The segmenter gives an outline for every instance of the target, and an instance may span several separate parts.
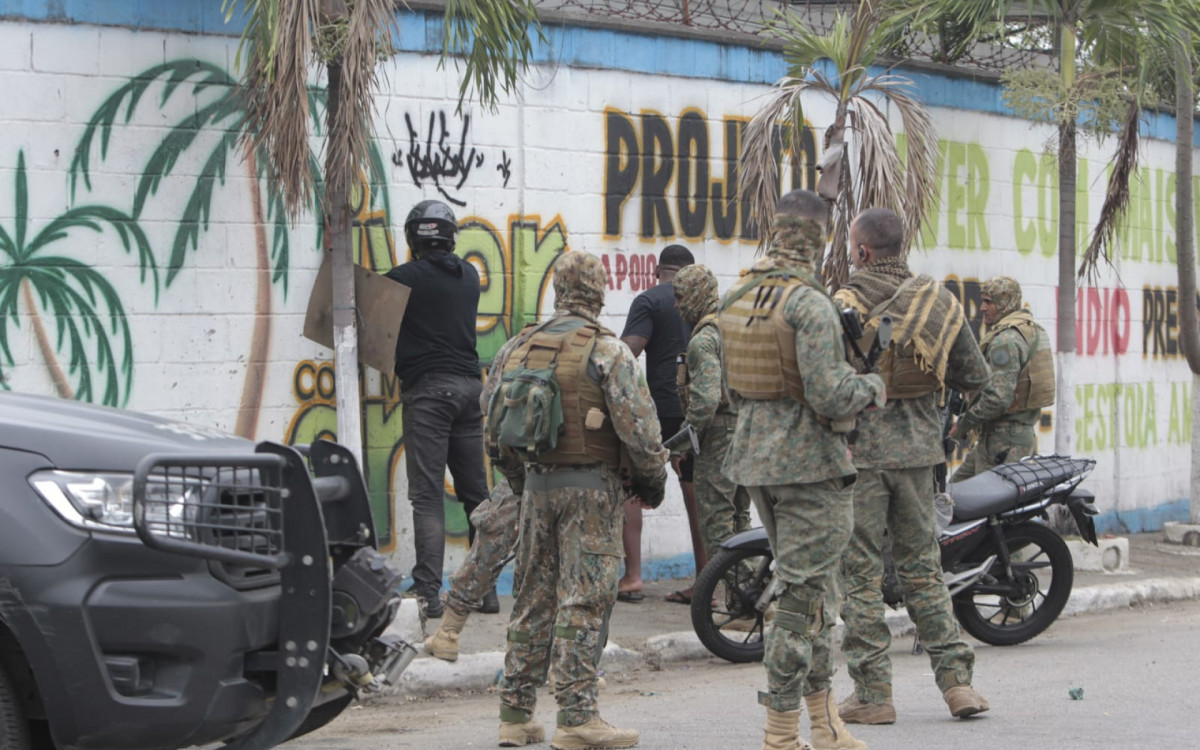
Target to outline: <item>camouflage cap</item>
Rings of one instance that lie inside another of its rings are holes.
[[[982,293],[990,297],[997,309],[997,319],[1002,318],[1022,308],[1022,292],[1019,284],[1015,279],[1005,276],[998,276],[984,282],[981,286]]]
[[[553,285],[555,293],[555,311],[569,311],[584,314],[594,319],[603,307],[607,276],[601,261],[596,256],[580,251],[568,251],[559,256],[553,267],[554,274]]]
[[[688,325],[693,326],[704,316],[717,310],[719,303],[718,280],[710,269],[703,265],[690,265],[680,270],[675,276],[672,281],[680,315]]]

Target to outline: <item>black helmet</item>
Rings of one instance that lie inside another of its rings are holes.
[[[410,249],[418,254],[431,250],[453,251],[458,226],[454,214],[450,207],[438,200],[425,200],[415,205],[409,213],[404,224],[405,236]]]

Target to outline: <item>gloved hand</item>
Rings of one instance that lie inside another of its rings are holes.
[[[631,484],[632,493],[638,497],[644,505],[652,509],[659,507],[664,499],[665,493],[666,472],[662,471],[657,477],[633,477]]]

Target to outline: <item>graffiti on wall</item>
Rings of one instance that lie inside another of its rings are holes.
[[[480,277],[481,292],[477,325],[477,350],[482,362],[488,366],[503,343],[524,325],[535,320],[544,302],[554,260],[567,249],[567,228],[559,215],[544,223],[539,216],[512,216],[502,229],[477,216],[461,219],[455,252],[476,267]],[[380,373],[376,379],[361,373],[359,380],[365,448],[364,467],[380,542],[385,549],[393,549],[397,539],[394,489],[403,467],[404,434],[399,380],[391,373]],[[299,407],[287,430],[285,441],[291,444],[336,437],[336,393],[333,363],[304,360],[295,365],[291,384]],[[386,215],[372,204],[365,182],[355,196],[354,247],[357,262],[382,273],[398,263]],[[445,505],[447,536],[466,538],[467,523],[461,504],[455,500],[453,486],[447,479]]]
[[[690,107],[673,119],[646,109],[636,116],[609,107],[605,112],[603,211],[604,236],[614,238],[623,235],[623,207],[634,196],[638,202],[638,236],[647,242],[678,237],[695,240],[713,237],[721,241],[758,241],[758,233],[738,194],[740,156],[748,118],[726,116],[715,129],[702,111]],[[817,156],[815,139],[810,128],[802,134],[803,151],[798,157],[800,168],[791,172],[790,184],[793,189],[814,185]],[[776,140],[777,160],[783,161],[782,140]],[[718,161],[713,144],[721,144],[723,156]]]
[[[420,187],[430,183],[447,201],[459,206],[465,206],[466,202],[453,194],[463,188],[474,170],[484,166],[485,154],[473,146],[467,146],[471,124],[471,115],[464,114],[455,137],[445,111],[430,112],[424,132],[419,131],[409,112],[404,115],[409,139],[408,152],[398,149],[391,155],[395,166],[407,166],[409,176],[415,186]],[[506,151],[502,151],[494,170],[501,174],[503,187],[507,187],[512,173],[512,162]]]

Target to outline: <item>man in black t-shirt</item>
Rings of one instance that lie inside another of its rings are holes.
[[[645,371],[665,440],[682,427],[683,413],[676,386],[677,357],[686,351],[690,331],[676,310],[672,282],[677,271],[695,262],[692,254],[684,245],[672,244],[661,251],[657,267],[658,284],[641,293],[632,303],[621,337],[636,357],[645,352]],[[642,600],[641,552],[642,507],[635,499],[626,504],[626,521],[623,533],[625,572],[618,584],[618,598],[623,601],[638,601]],[[683,494],[690,525],[697,574],[705,563],[704,547],[698,524],[690,455],[687,460],[673,462]],[[689,604],[691,588],[670,594],[667,600]]]
[[[476,349],[476,323],[480,290],[479,276],[473,265],[453,253],[458,225],[450,208],[440,201],[429,200],[416,204],[405,222],[405,235],[414,259],[390,270],[386,276],[408,286],[411,291],[396,343],[395,373],[400,378],[409,501],[412,506],[416,558],[410,590],[423,600],[427,617],[440,618],[444,610],[439,594],[442,581],[445,541],[444,484],[447,467],[453,477],[455,493],[468,515],[489,495],[484,464],[481,368]],[[474,527],[469,524],[469,538],[474,538]]]

